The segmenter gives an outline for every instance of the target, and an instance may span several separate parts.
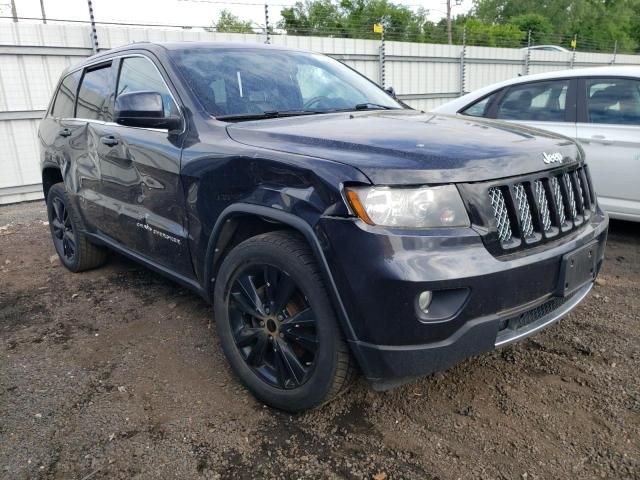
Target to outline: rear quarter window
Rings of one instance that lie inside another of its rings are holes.
[[[53,106],[51,111],[51,115],[56,118],[73,118],[74,114],[77,90],[81,73],[79,72],[75,72],[65,77],[56,94]]]

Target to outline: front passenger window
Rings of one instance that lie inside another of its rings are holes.
[[[560,80],[558,81],[538,82],[511,87],[501,101],[497,111],[496,118],[506,120],[539,121],[565,122],[566,118],[566,98],[569,85],[569,80]]]
[[[143,57],[129,57],[122,60],[117,90],[117,96],[127,93],[140,92],[155,92],[160,94],[163,100],[165,116],[175,116],[179,115],[178,109],[165,82],[155,66],[151,61]]]

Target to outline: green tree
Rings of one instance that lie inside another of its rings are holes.
[[[215,31],[227,33],[254,33],[251,22],[242,20],[237,16],[225,9],[223,9],[218,20],[214,25]]]
[[[373,32],[373,25],[382,22],[385,26],[385,35],[389,40],[425,41],[425,29],[428,24],[425,11],[421,8],[416,12],[407,7],[394,4],[386,0],[341,0],[339,4],[328,0],[307,0],[303,2],[297,2],[293,7],[285,8],[281,11],[282,20],[278,26],[293,35],[336,36],[355,38],[379,38],[379,34]]]
[[[484,23],[505,24],[516,24],[522,29],[528,29],[526,23],[533,19],[532,14],[544,17],[551,26],[552,33],[545,34],[545,43],[554,43],[568,47],[573,35],[578,35],[578,49],[593,51],[611,51],[617,41],[619,50],[627,51],[637,49],[640,39],[640,33],[638,29],[640,22],[640,0],[475,0],[473,14]],[[545,28],[539,22],[536,28]],[[528,21],[523,23],[523,19]]]
[[[551,34],[553,30],[553,26],[548,18],[540,14],[534,13],[529,13],[516,16],[509,19],[509,23],[514,25],[521,31],[528,35],[528,32],[531,32],[531,38],[532,44],[544,44],[552,42]]]

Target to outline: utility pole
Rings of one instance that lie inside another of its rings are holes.
[[[17,8],[16,10],[15,0],[11,0],[11,6],[13,21],[17,23],[18,21]]]
[[[452,40],[452,29],[451,8],[451,0],[447,0],[447,22],[448,44],[452,45],[453,41]]]
[[[40,0],[41,11],[43,23],[45,24],[47,23],[45,9],[44,4],[44,0]]]

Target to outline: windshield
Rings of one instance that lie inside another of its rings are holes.
[[[399,103],[374,84],[341,63],[326,56],[302,52],[244,48],[188,48],[172,51],[171,56],[188,84],[209,114],[218,117],[247,117],[278,112],[321,113],[341,110],[403,108]]]

